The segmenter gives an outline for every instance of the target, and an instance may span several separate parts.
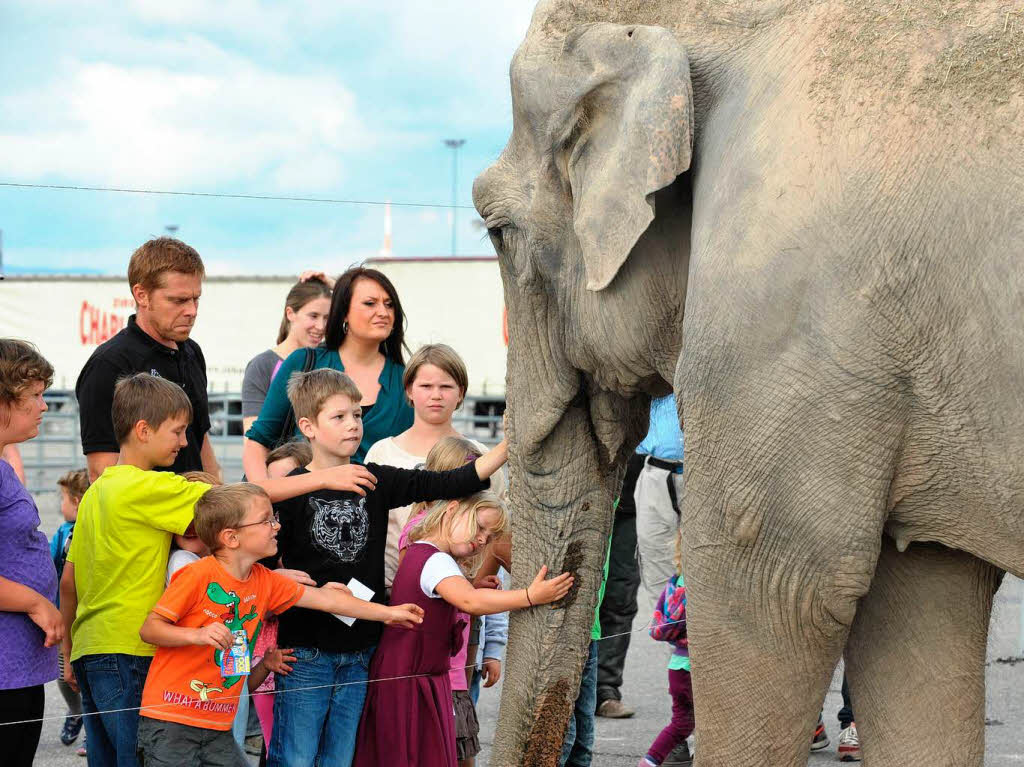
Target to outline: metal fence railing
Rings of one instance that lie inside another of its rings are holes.
[[[25,470],[27,487],[32,494],[56,492],[56,481],[65,471],[86,467],[86,461],[81,449],[78,404],[73,391],[51,390],[44,395],[49,407],[37,437],[19,446]],[[210,392],[208,396],[211,422],[210,437],[225,479],[230,481],[241,477],[242,431],[241,394],[232,392]],[[505,405],[503,397],[468,397],[453,419],[455,429],[488,445],[496,444],[502,434],[502,417]]]

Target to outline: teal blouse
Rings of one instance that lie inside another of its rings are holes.
[[[353,458],[354,463],[362,463],[370,446],[382,439],[395,436],[409,428],[413,422],[413,411],[406,399],[402,383],[404,367],[387,358],[379,379],[380,389],[376,402],[363,419],[364,434],[358,450]],[[274,447],[290,408],[286,387],[291,374],[302,370],[305,360],[306,349],[298,349],[283,361],[271,384],[257,420],[252,425],[245,436],[270,449]],[[329,368],[345,372],[338,350],[316,347],[313,369]],[[302,438],[301,433],[296,426],[295,436]]]

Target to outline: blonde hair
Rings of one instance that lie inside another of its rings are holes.
[[[181,386],[163,378],[146,373],[136,373],[116,381],[114,389],[111,416],[117,442],[122,446],[127,440],[137,422],[144,421],[153,429],[158,429],[168,418],[183,414],[190,423],[193,415],[191,403]]]
[[[464,465],[481,457],[482,453],[476,445],[467,438],[459,436],[446,436],[437,441],[426,456],[423,468],[428,471],[447,471],[459,468]],[[413,506],[409,518],[415,518],[428,504],[421,502]]]
[[[331,368],[320,368],[305,372],[297,372],[292,374],[287,383],[287,395],[293,409],[296,421],[304,417],[314,422],[327,400],[334,395],[344,395],[349,397],[355,405],[359,404],[362,398],[361,392],[351,378],[342,372]]]
[[[131,256],[128,267],[128,279],[130,289],[139,284],[148,292],[163,286],[163,275],[167,272],[174,272],[205,277],[204,265],[197,251],[182,241],[171,237],[158,237],[143,243]]]
[[[259,497],[270,501],[269,495],[259,486],[249,482],[241,482],[216,486],[207,491],[195,504],[195,530],[202,542],[213,552],[222,547],[217,538],[223,530],[237,527],[242,521],[253,499]]]
[[[268,453],[265,460],[265,465],[269,465],[277,461],[289,458],[294,459],[298,466],[303,466],[312,462],[312,452],[310,444],[306,441],[296,439],[283,443]]]
[[[452,537],[452,530],[457,520],[464,515],[469,515],[469,529],[476,530],[479,511],[484,508],[494,508],[499,514],[498,523],[492,531],[493,535],[492,540],[502,535],[508,527],[508,518],[507,513],[501,501],[492,490],[484,490],[458,501],[458,506],[452,513],[448,513],[449,500],[436,501],[429,509],[425,517],[410,530],[408,538],[410,543],[438,534],[449,543],[455,542]],[[484,553],[489,546],[476,551],[473,555],[457,560],[464,574],[471,579],[482,562]]]
[[[193,470],[184,472],[179,475],[190,482],[200,482],[208,484],[212,486],[219,486],[223,484],[221,480],[210,472],[199,470]]]
[[[71,470],[59,478],[56,484],[67,492],[68,496],[72,499],[81,500],[90,484],[88,472],[86,469]]]
[[[459,405],[461,405],[468,388],[468,373],[464,362],[457,352],[451,347],[445,344],[428,344],[420,347],[412,356],[406,366],[403,375],[403,390],[407,391],[414,382],[420,368],[428,364],[435,366],[451,377],[460,390],[460,396]]]

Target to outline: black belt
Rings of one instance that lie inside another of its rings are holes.
[[[675,473],[681,474],[683,471],[683,463],[659,459],[649,455],[647,458],[647,463],[652,466],[668,471],[670,474]],[[675,484],[671,476],[667,476],[666,479],[667,490],[672,507],[677,516],[681,516]]]
[[[652,466],[675,473],[683,473],[683,462],[668,461],[651,456],[647,456],[647,463]]]

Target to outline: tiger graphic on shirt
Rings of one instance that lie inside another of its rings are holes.
[[[310,537],[315,546],[340,562],[349,563],[357,561],[361,558],[369,537],[369,517],[365,505],[365,498],[360,498],[357,502],[348,499],[326,501],[311,497],[310,502],[313,506],[314,512],[310,528]]]

